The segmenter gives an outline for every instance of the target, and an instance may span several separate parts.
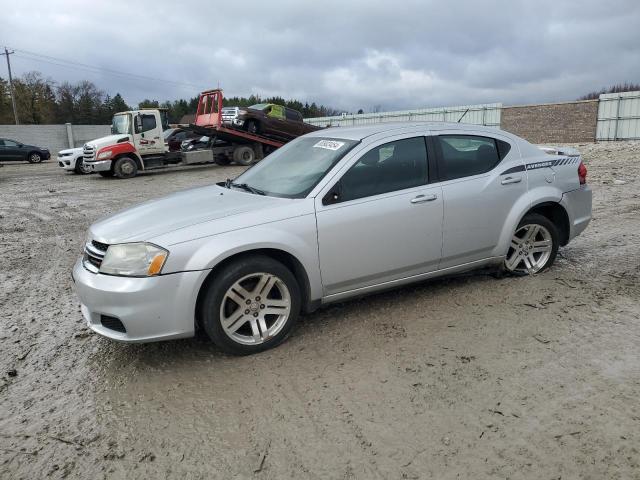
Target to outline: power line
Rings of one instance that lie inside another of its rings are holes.
[[[204,86],[189,83],[156,78],[154,77],[126,72],[98,66],[83,63],[75,61],[37,53],[21,49],[13,48],[17,57],[28,60],[46,63],[63,67],[68,68],[78,69],[94,73],[102,73],[115,76],[132,78],[137,80],[152,81],[182,86],[186,86],[201,89],[209,88]]]

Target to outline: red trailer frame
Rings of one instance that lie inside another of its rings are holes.
[[[194,122],[190,127],[196,133],[235,143],[257,143],[277,148],[281,147],[286,142],[273,139],[259,135],[253,134],[240,130],[223,126],[222,118],[223,96],[222,89],[214,89],[205,91],[200,94]]]

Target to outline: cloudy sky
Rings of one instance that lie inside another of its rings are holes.
[[[174,1],[0,0],[0,44],[16,49],[11,61],[16,75],[36,69],[56,81],[90,79],[109,94],[120,92],[131,105],[146,97],[161,100],[194,97],[200,90],[221,85],[227,95],[276,95],[321,103],[345,110],[397,109],[498,102],[509,104],[570,100],[597,88],[624,81],[640,82],[640,0],[503,0],[451,0],[447,1],[389,0],[268,0],[180,2]],[[0,76],[6,77],[6,66],[0,62]]]

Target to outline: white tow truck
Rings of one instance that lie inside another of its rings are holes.
[[[116,113],[112,118],[111,135],[87,142],[83,148],[84,163],[93,171],[105,177],[130,178],[136,176],[138,172],[161,168],[199,164],[214,164],[227,165],[233,161],[241,165],[249,165],[261,159],[271,151],[283,145],[285,142],[231,128],[225,125],[222,118],[223,93],[220,89],[204,91],[200,96],[195,121],[189,128],[197,133],[210,138],[210,149],[182,152],[170,152],[164,141],[163,132],[168,126],[166,110],[156,109],[142,109]]]

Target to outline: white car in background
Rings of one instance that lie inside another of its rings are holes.
[[[73,148],[59,151],[57,155],[57,161],[59,166],[65,170],[74,172],[78,174],[87,174],[91,173],[91,168],[84,163],[83,156],[83,148]]]

